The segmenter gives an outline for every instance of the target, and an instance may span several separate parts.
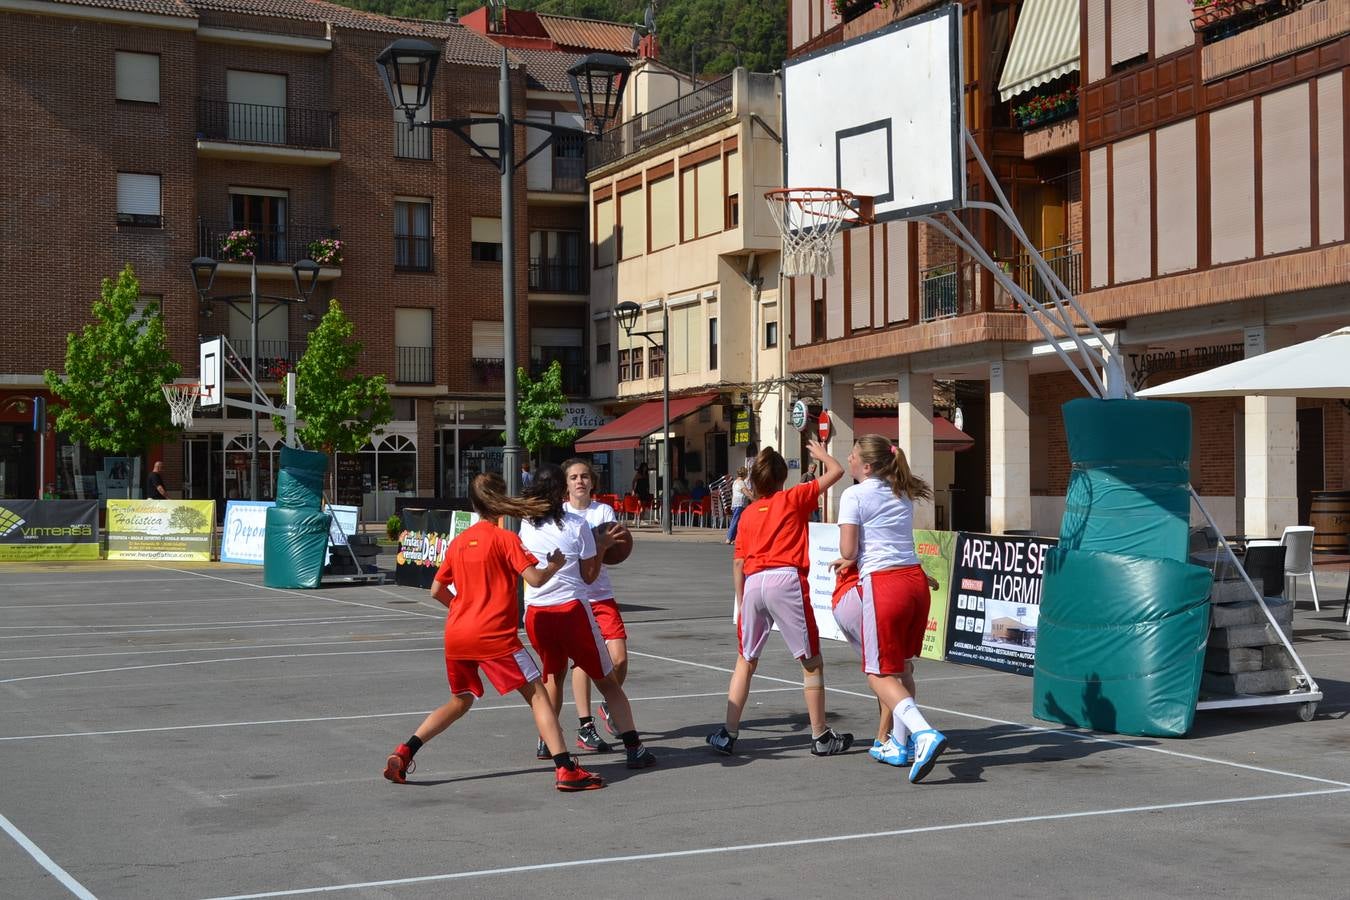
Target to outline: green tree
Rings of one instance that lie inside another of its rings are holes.
[[[163,318],[157,303],[150,303],[138,314],[134,308],[140,297],[138,281],[130,264],[115,278],[103,278],[100,297],[91,306],[95,322],[68,334],[64,376],[50,369],[43,374],[47,385],[63,405],[54,422],[58,431],[96,451],[119,456],[137,455],[149,445],[161,443],[179,434],[172,422],[160,386],[178,378],[182,370],[167,348]]]
[[[521,443],[533,457],[549,446],[571,446],[580,432],[575,428],[558,428],[555,423],[563,416],[567,398],[562,389],[562,363],[555,359],[537,380],[531,379],[526,369],[522,367],[517,369],[517,412],[519,424],[518,432]]]
[[[304,446],[329,454],[357,452],[392,419],[392,407],[384,375],[367,376],[353,373],[362,349],[361,343],[354,339],[355,324],[344,315],[338,299],[331,299],[327,312],[309,337],[306,351],[297,364],[297,437]],[[284,418],[274,415],[273,422],[278,431],[285,430]],[[330,466],[330,472],[335,476],[336,466]]]
[[[203,531],[208,526],[208,519],[204,514],[197,510],[187,506],[181,506],[174,509],[170,516],[169,523],[170,527],[180,531],[195,533]]]

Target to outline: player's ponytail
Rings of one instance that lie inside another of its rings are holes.
[[[855,439],[855,452],[860,461],[870,466],[872,475],[886,481],[898,498],[912,500],[932,500],[932,491],[927,482],[912,473],[905,454],[887,438],[876,434],[864,434]]]
[[[506,486],[502,477],[495,473],[482,473],[472,478],[469,488],[469,498],[473,510],[483,517],[496,518],[511,516],[518,518],[531,518],[547,513],[547,504],[540,500],[510,497],[506,492]]]
[[[757,498],[765,498],[782,489],[787,477],[788,469],[785,459],[774,449],[766,446],[755,458],[750,471],[750,480]]]

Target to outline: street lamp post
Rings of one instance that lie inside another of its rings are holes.
[[[501,187],[504,386],[505,432],[502,469],[509,493],[519,491],[519,456],[517,411],[516,354],[515,238],[514,174],[537,154],[551,147],[555,138],[567,136],[597,137],[607,122],[618,117],[631,66],[624,58],[602,53],[590,54],[567,70],[576,102],[590,129],[579,129],[513,117],[507,49],[503,48],[499,68],[499,108],[497,117],[467,117],[442,120],[416,121],[416,113],[428,105],[442,49],[431,42],[403,38],[390,44],[375,58],[388,96],[395,109],[403,111],[410,127],[446,128],[499,170]],[[547,139],[517,162],[514,158],[514,130],[516,125],[549,133]],[[496,155],[473,140],[470,129],[475,125],[496,125],[499,151]]]
[[[628,337],[641,336],[654,347],[661,349],[663,374],[663,433],[660,478],[662,486],[661,501],[661,528],[664,533],[671,534],[671,524],[671,472],[672,468],[669,401],[670,397],[670,369],[666,351],[668,340],[668,318],[666,308],[662,308],[662,324],[659,331],[633,331],[641,308],[636,302],[626,301],[615,306],[614,314]],[[660,337],[659,345],[654,339],[655,335]]]
[[[281,307],[277,305],[260,316],[258,310],[259,299],[264,299],[281,303],[307,302],[315,289],[321,267],[311,259],[301,259],[291,266],[297,297],[280,297],[260,294],[258,290],[257,247],[251,253],[250,288],[247,294],[213,296],[209,293],[219,264],[214,258],[203,256],[195,258],[189,263],[194,285],[202,302],[222,301],[243,315],[244,311],[234,303],[247,298],[250,302],[247,314],[250,322],[250,363],[249,372],[255,391],[258,383],[258,327],[260,320]],[[250,412],[252,437],[250,453],[250,500],[258,501],[258,454],[259,436],[258,411],[254,407]]]

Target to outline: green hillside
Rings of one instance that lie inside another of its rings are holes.
[[[730,44],[740,47],[739,62],[754,71],[773,71],[780,66],[786,54],[786,0],[658,0],[656,19],[662,62],[685,73],[691,69],[691,50],[699,74],[712,75],[728,72],[738,63],[738,52]],[[635,23],[642,22],[646,0],[512,0],[511,7],[571,16]],[[483,4],[470,0],[457,3],[444,0],[333,0],[345,6],[392,15],[440,20],[454,7],[462,16]]]

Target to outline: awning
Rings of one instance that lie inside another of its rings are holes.
[[[940,416],[933,416],[934,451],[960,452],[974,447],[974,439],[954,426],[949,420]],[[854,423],[854,435],[874,433],[892,440],[898,440],[899,424],[897,415],[884,417],[856,417]]]
[[[1022,5],[1008,54],[998,86],[1001,99],[1006,100],[1079,69],[1080,37],[1079,0],[1027,0]]]
[[[659,399],[646,402],[585,436],[574,445],[577,452],[590,452],[631,449],[638,447],[644,438],[655,431],[660,430],[663,424],[663,401]],[[689,397],[672,397],[669,404],[671,424],[716,401],[720,395],[711,394]]]

